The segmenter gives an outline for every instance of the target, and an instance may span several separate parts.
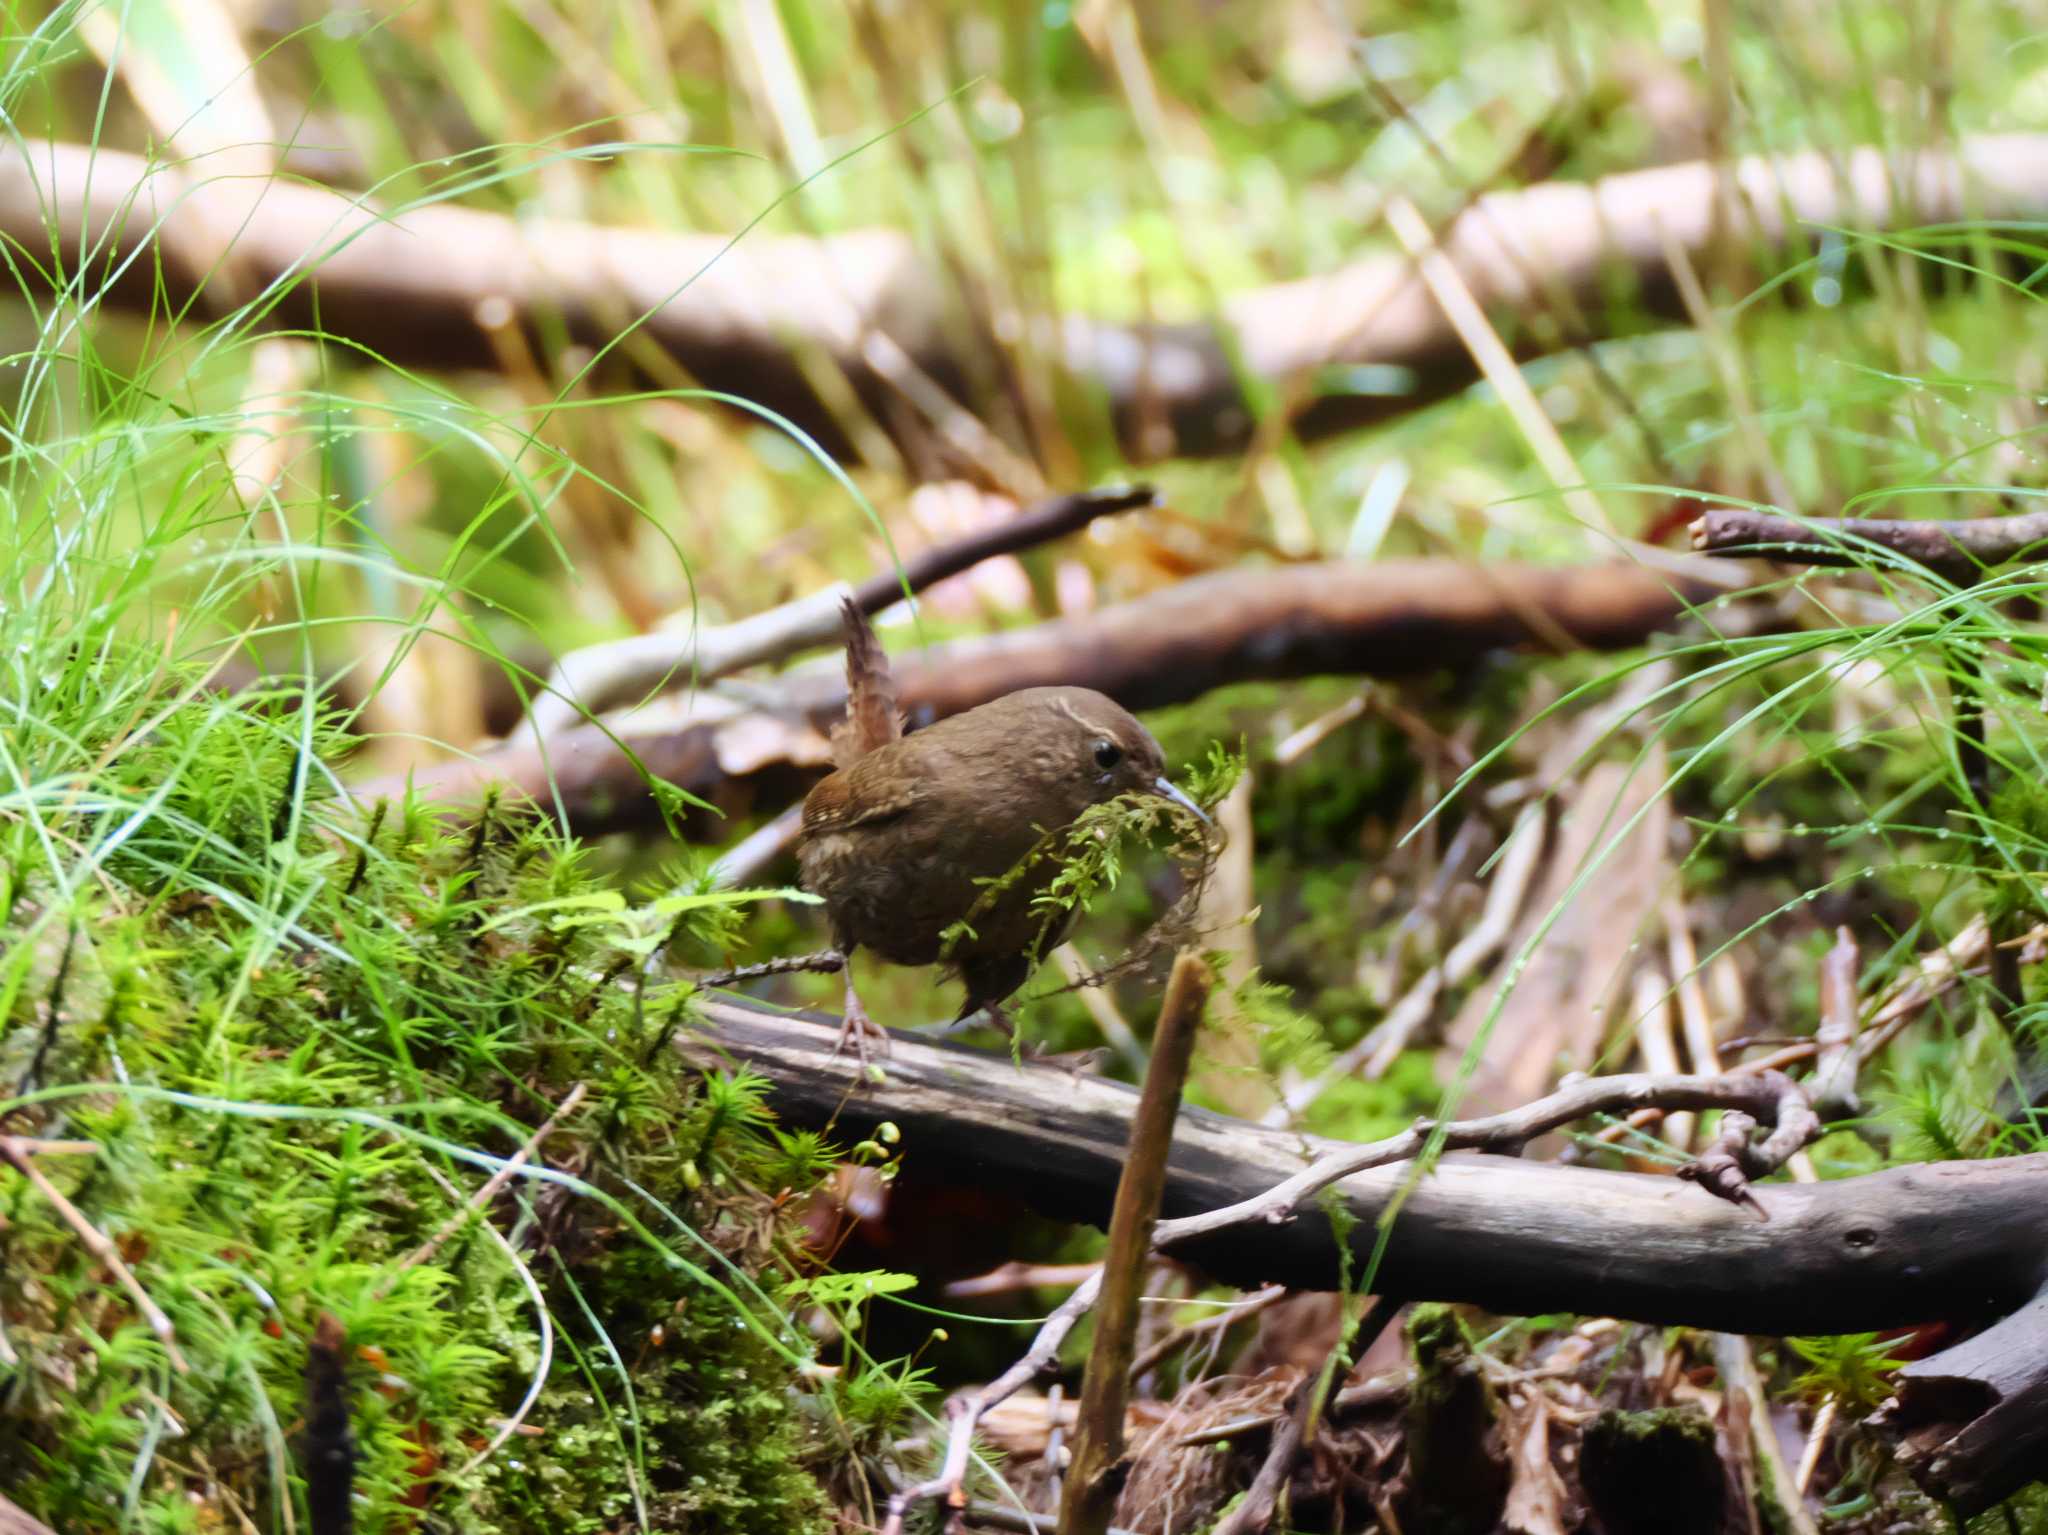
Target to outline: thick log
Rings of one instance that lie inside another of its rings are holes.
[[[901,705],[914,721],[944,717],[1025,687],[1068,683],[1096,688],[1136,711],[1180,703],[1230,683],[1336,674],[1412,677],[1470,664],[1491,652],[1531,647],[1612,650],[1639,645],[1715,594],[1709,586],[1624,563],[1551,568],[1414,560],[1363,564],[1327,563],[1227,570],[1193,579],[1094,613],[893,657]],[[812,756],[757,756],[749,768],[757,811],[798,796],[825,764],[822,732],[844,709],[843,665],[828,660],[747,692],[744,705],[708,691],[558,734],[542,748],[523,738],[465,760],[419,769],[413,778],[422,792],[450,802],[473,802],[494,783],[552,805],[557,792],[579,834],[643,823],[654,816],[643,768],[705,799],[719,800],[730,785],[719,742],[724,733],[778,720],[789,739],[813,742]],[[402,780],[361,784],[359,796],[403,792]]]
[[[602,344],[644,315],[643,334],[701,382],[775,408],[838,452],[851,447],[797,360],[805,352],[830,358],[871,407],[894,395],[891,359],[904,359],[963,401],[993,347],[949,302],[950,289],[904,234],[873,229],[816,240],[670,233],[508,217],[443,203],[392,211],[333,191],[277,179],[256,196],[234,236],[238,270],[272,297],[276,322],[349,339],[403,365],[502,367],[504,355],[478,317],[488,300],[537,337],[552,314],[583,344]],[[1216,321],[1128,327],[1073,318],[1036,320],[1045,348],[1105,399],[1133,455],[1237,453],[1250,443],[1257,417],[1237,370],[1301,403],[1292,425],[1303,436],[1324,435],[1415,409],[1473,382],[1475,364],[1406,256],[1391,253],[1225,299]],[[1691,161],[1580,183],[1552,183],[1486,195],[1451,224],[1441,243],[1460,276],[1521,356],[1537,355],[1606,335],[1646,312],[1681,318],[1666,241],[1699,262],[1717,233],[1717,168]],[[57,252],[67,273],[89,263],[88,284],[115,274],[101,301],[134,310],[185,300],[208,280],[187,253],[208,250],[206,217],[189,193],[208,176],[205,163],[172,169],[114,150],[39,142],[0,151],[0,235],[38,257],[14,269],[32,282]],[[1968,218],[2038,218],[2048,211],[2048,139],[2011,136],[1968,139],[1953,151],[1917,150],[1892,163],[1874,149],[1741,159],[1725,169],[1747,251],[1774,265],[1815,227],[1904,228]],[[1576,324],[1533,324],[1558,294],[1593,316],[1594,336]],[[1635,301],[1612,306],[1619,276]],[[1147,428],[1163,418],[1170,444]],[[886,428],[903,416],[877,411]]]
[[[1937,1318],[1967,1321],[1998,1318],[2027,1305],[2048,1269],[2048,1155],[1908,1167],[1818,1184],[1759,1184],[1753,1192],[1768,1220],[1672,1177],[1563,1167],[1498,1156],[1452,1154],[1406,1194],[1374,1285],[1386,1294],[1474,1303],[1511,1316],[1563,1311],[1755,1334],[1812,1334],[1896,1328]],[[1011,1193],[1053,1218],[1102,1224],[1120,1172],[1135,1095],[1126,1085],[897,1033],[882,1085],[861,1085],[853,1062],[831,1059],[836,1018],[784,1015],[721,997],[701,1002],[707,1027],[678,1041],[686,1057],[707,1066],[741,1061],[770,1078],[776,1110],[795,1124],[828,1125],[846,1139],[892,1121],[911,1160]],[[1255,1196],[1292,1175],[1337,1143],[1184,1109],[1177,1129],[1161,1216],[1191,1216]],[[1311,1207],[1284,1223],[1222,1231],[1176,1252],[1227,1283],[1329,1289],[1341,1282],[1332,1224]],[[1411,1179],[1399,1165],[1359,1174],[1336,1185],[1352,1217],[1353,1276],[1370,1258],[1380,1219]]]

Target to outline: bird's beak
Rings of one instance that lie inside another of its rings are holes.
[[[1152,788],[1155,793],[1176,803],[1187,809],[1200,819],[1204,824],[1213,825],[1211,819],[1192,799],[1163,776],[1156,778]]]

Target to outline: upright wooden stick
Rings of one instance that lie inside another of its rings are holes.
[[[1177,959],[1168,984],[1111,1217],[1095,1340],[1087,1366],[1071,1470],[1066,1481],[1058,1535],[1105,1535],[1124,1479],[1124,1417],[1135,1344],[1137,1314],[1186,1074],[1212,980],[1199,957],[1184,950]]]

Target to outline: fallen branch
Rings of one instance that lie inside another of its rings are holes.
[[[1784,563],[1831,567],[1867,565],[1887,553],[1908,559],[1957,583],[1968,583],[1987,570],[2018,559],[2048,543],[2048,512],[1959,520],[1800,519],[1742,508],[1715,508],[1691,524],[1692,548],[1713,556],[1764,558]]]
[[[775,409],[839,454],[854,446],[831,404],[804,372],[808,358],[833,364],[886,431],[935,417],[925,393],[965,399],[1000,347],[949,301],[956,287],[932,272],[908,235],[875,229],[814,240],[661,233],[492,214],[444,203],[398,210],[280,178],[250,198],[233,247],[242,280],[273,292],[275,322],[347,338],[400,365],[501,368],[521,350],[501,343],[519,329],[538,340],[553,318],[580,344],[602,344],[645,317],[620,359],[665,388],[679,366],[697,382]],[[1586,183],[1551,183],[1483,196],[1443,231],[1437,245],[1482,310],[1518,315],[1564,298],[1612,325],[1649,312],[1683,318],[1669,251],[1704,257],[1734,208],[1748,249],[1786,249],[1811,226],[1905,228],[1969,218],[2039,218],[2048,208],[2048,148],[2035,136],[1966,139],[1953,153],[1921,151],[1893,162],[1874,149],[1667,165]],[[1122,326],[1027,315],[1034,352],[1057,360],[1106,402],[1131,453],[1232,454],[1248,447],[1261,422],[1254,401],[1284,382],[1321,378],[1324,388],[1285,388],[1297,434],[1319,436],[1415,409],[1473,382],[1475,363],[1406,256],[1391,253],[1227,298],[1215,323]],[[171,168],[115,151],[39,141],[0,159],[0,237],[45,257],[13,265],[19,279],[37,283],[46,269],[113,271],[100,301],[136,310],[181,303],[202,286],[207,161]],[[1524,357],[1557,346],[1526,325],[1514,337]],[[1642,306],[1611,303],[1618,272],[1631,274]]]
[[[1079,1320],[1091,1309],[1100,1289],[1102,1273],[1099,1267],[1048,1317],[1024,1355],[999,1377],[970,1396],[953,1398],[947,1405],[951,1423],[947,1454],[937,1477],[901,1490],[890,1501],[882,1535],[901,1535],[905,1514],[919,1503],[942,1497],[950,1498],[963,1482],[975,1424],[991,1409],[1055,1365],[1060,1347]]]
[[[1403,1196],[1374,1284],[1389,1295],[1470,1302],[1509,1316],[1571,1311],[1772,1336],[1876,1330],[1946,1318],[1996,1318],[2033,1297],[2048,1253],[2048,1155],[1901,1168],[1813,1185],[1767,1184],[1750,1190],[1769,1222],[1666,1176],[1603,1171],[1452,1153],[1409,1190],[1410,1169],[1393,1164],[1342,1177],[1335,1188],[1349,1214],[1352,1273],[1372,1261],[1380,1217]],[[895,1033],[884,1083],[861,1086],[852,1063],[829,1058],[837,1019],[779,1013],[721,997],[696,1003],[707,1029],[680,1037],[677,1048],[709,1068],[741,1061],[769,1079],[774,1107],[789,1121],[858,1136],[889,1120],[925,1166],[970,1165],[977,1184],[1016,1195],[1048,1217],[1102,1224],[1121,1168],[1134,1098],[1129,1086]],[[1364,1149],[1184,1108],[1177,1123],[1157,1242],[1226,1284],[1331,1289],[1340,1283],[1340,1257],[1331,1222],[1313,1214],[1256,1227],[1210,1230],[1213,1211],[1271,1208],[1294,1197],[1305,1171],[1359,1160]],[[1495,1144],[1505,1147],[1583,1112],[1623,1110],[1648,1079],[1576,1083],[1547,1103],[1495,1117]],[[1683,1078],[1665,1105],[1705,1110],[1776,1098],[1739,1078]],[[1065,1327],[1093,1302],[1086,1284],[1059,1309]]]
[[[735,622],[710,628],[678,627],[612,640],[569,653],[556,664],[544,692],[535,699],[525,729],[545,740],[586,716],[671,684],[700,686],[750,667],[767,665],[838,640],[844,598],[872,616],[909,592],[917,593],[991,558],[1042,545],[1080,530],[1099,517],[1155,504],[1155,492],[1143,486],[1062,495],[1030,508],[1010,520],[918,554],[897,570],[880,571],[854,588],[837,585]]]
[[[1179,703],[1231,683],[1335,674],[1416,676],[1468,665],[1497,650],[1549,645],[1557,635],[1592,650],[1627,649],[1676,624],[1717,589],[1625,562],[1555,569],[1416,560],[1232,569],[1196,578],[1097,612],[897,656],[893,663],[904,712],[929,718],[944,717],[1037,684],[1090,686],[1139,711]],[[605,722],[567,730],[540,747],[522,739],[468,759],[422,766],[412,774],[358,785],[361,799],[402,795],[409,777],[420,793],[446,802],[475,802],[496,785],[553,805],[557,794],[579,833],[591,834],[654,820],[648,773],[713,802],[767,809],[766,801],[798,798],[828,763],[824,732],[844,711],[844,667],[835,659],[796,670],[768,685],[695,690]]]

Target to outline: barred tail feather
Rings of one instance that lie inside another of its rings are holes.
[[[865,614],[850,596],[842,604],[842,624],[845,644],[848,697],[845,719],[833,729],[831,739],[835,767],[845,769],[869,753],[902,737],[902,727],[897,705],[897,691],[888,658]]]

